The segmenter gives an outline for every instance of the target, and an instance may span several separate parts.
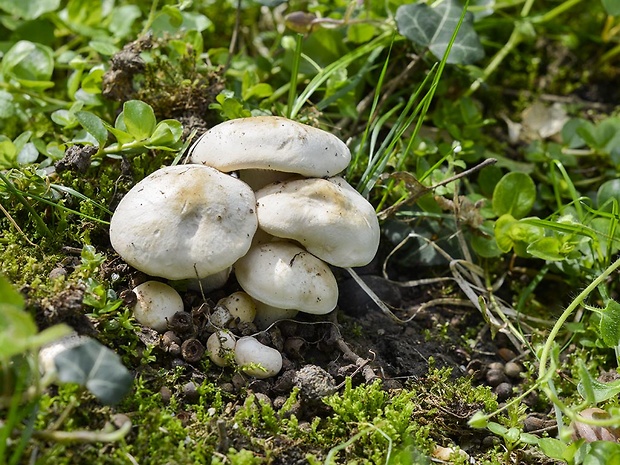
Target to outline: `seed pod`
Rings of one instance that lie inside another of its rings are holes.
[[[196,362],[200,360],[204,354],[205,349],[201,342],[194,338],[190,338],[183,342],[181,349],[182,356],[184,360],[190,363]]]
[[[175,313],[172,317],[169,322],[169,328],[173,331],[178,335],[183,336],[190,335],[194,335],[196,330],[193,321],[192,315],[189,313],[184,311],[180,311]]]

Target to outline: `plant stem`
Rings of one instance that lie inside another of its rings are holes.
[[[299,67],[301,59],[302,41],[303,35],[298,33],[296,36],[296,44],[291,73],[290,85],[289,88],[286,114],[288,118],[292,118],[295,116],[293,112],[293,108],[295,100],[297,86]]]
[[[620,267],[620,258],[607,268],[594,280],[575,298],[558,319],[548,336],[540,356],[539,363],[539,371],[538,376],[540,380],[547,375],[547,364],[553,344],[559,332],[570,315],[580,306],[590,293],[596,289],[604,280]]]

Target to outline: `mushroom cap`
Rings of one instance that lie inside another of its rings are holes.
[[[110,227],[110,239],[113,247],[128,264],[150,275],[174,280],[206,277],[226,269],[247,252],[257,228],[254,194],[246,184],[213,168],[199,165],[178,165],[157,170],[134,186],[122,199],[112,217]]]
[[[236,342],[234,337],[230,332],[223,330],[225,331],[217,331],[211,334],[206,344],[210,359],[217,365],[221,367],[229,365],[229,361],[226,357],[227,353],[234,350]]]
[[[345,169],[351,160],[351,154],[347,146],[335,136],[325,131],[284,118],[275,116],[261,116],[230,120],[213,127],[200,137],[190,150],[190,162],[214,167],[221,171],[227,172],[245,169],[266,169],[299,174],[314,177],[334,176]]]
[[[241,287],[256,300],[281,309],[292,309],[314,314],[326,314],[333,310],[337,304],[338,294],[338,289],[336,280],[328,265],[298,246],[284,241],[280,241],[251,247],[249,253],[235,263],[234,269],[237,279]]]
[[[253,337],[249,336],[239,338],[234,348],[235,360],[243,372],[251,376],[262,379],[274,376],[281,370],[283,361],[281,353],[275,349],[261,343]],[[256,363],[259,367],[249,365]]]
[[[327,179],[307,179],[287,181],[265,187],[256,192],[259,229],[277,237],[295,240],[317,257],[335,266],[344,267],[364,266],[372,261],[379,247],[380,231],[378,220],[373,206],[340,176]]]
[[[147,281],[135,287],[133,290],[136,296],[136,302],[133,308],[133,312],[134,316],[139,323],[155,330],[161,333],[167,329],[168,323],[176,313],[184,310],[184,306],[182,298],[176,290],[170,286],[164,283],[156,281]]]

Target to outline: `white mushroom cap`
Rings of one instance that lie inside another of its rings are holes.
[[[227,353],[232,352],[235,348],[236,341],[233,335],[229,331],[215,331],[207,340],[206,346],[210,359],[218,366],[223,367],[228,365],[229,361],[226,357]]]
[[[245,373],[251,376],[262,379],[274,376],[281,370],[283,360],[280,352],[259,342],[258,340],[250,336],[239,338],[235,346],[235,360]],[[251,364],[256,364],[260,367],[247,366]]]
[[[333,310],[337,304],[338,294],[338,289],[336,280],[328,265],[298,246],[284,241],[279,241],[255,246],[235,264],[234,268],[237,279],[242,288],[255,299],[269,305],[283,309],[294,309],[313,314],[326,314]]]
[[[180,165],[160,169],[136,184],[120,202],[111,220],[110,229],[110,239],[113,247],[125,261],[137,269],[153,276],[158,276],[173,280],[206,277],[226,269],[247,252],[257,227],[254,194],[246,184],[213,168],[199,165]]]
[[[172,318],[174,314],[184,310],[183,300],[176,290],[167,284],[156,281],[148,281],[136,286],[133,290],[137,299],[133,309],[134,316],[139,323],[155,330],[159,332],[163,332],[167,329],[168,323]]]
[[[217,303],[216,307],[225,307],[229,312],[232,318],[237,319],[241,322],[252,323],[256,315],[257,307],[256,302],[246,293],[241,291],[237,291],[221,299]]]
[[[364,266],[374,258],[379,245],[380,233],[378,220],[373,206],[341,177],[326,179],[307,179],[288,181],[268,186],[256,192],[259,229],[278,237],[292,239],[298,242],[314,255],[335,266],[344,267]]]
[[[190,162],[214,167],[221,171],[227,172],[246,169],[266,169],[299,174],[311,177],[333,176],[344,170],[349,164],[351,157],[348,147],[337,137],[325,131],[284,118],[273,115],[230,120],[213,127],[200,137],[190,150]]]

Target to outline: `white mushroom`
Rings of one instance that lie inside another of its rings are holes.
[[[333,176],[344,170],[349,164],[351,157],[348,147],[337,137],[325,131],[284,118],[273,115],[230,120],[213,127],[200,137],[190,150],[190,162],[214,167],[225,172],[247,169],[265,169],[299,174],[310,177],[320,177]]]
[[[380,228],[373,206],[341,177],[326,179],[307,179],[287,181],[267,186],[256,192],[259,229],[277,237],[296,240],[315,256],[335,266],[344,267],[362,266],[368,264],[376,254],[380,238]]]
[[[239,339],[235,346],[235,360],[237,363],[246,374],[262,379],[274,376],[282,369],[282,356],[280,352],[261,343],[253,337],[247,336]]]
[[[257,300],[281,309],[295,309],[303,312],[315,314],[326,314],[333,310],[337,304],[338,294],[338,289],[336,280],[328,265],[298,246],[284,241],[279,241],[251,247],[250,251],[235,264],[234,268],[237,279],[242,288],[251,296]]]
[[[221,367],[229,365],[229,358],[226,356],[235,349],[236,342],[234,337],[229,331],[215,331],[207,340],[206,347],[210,358],[215,364]]]
[[[263,330],[268,328],[269,326],[277,321],[294,318],[297,314],[299,310],[277,308],[259,301],[255,300],[256,306],[256,315],[254,319],[254,322],[257,328]]]
[[[187,281],[187,288],[194,291],[207,293],[220,288],[226,284],[233,267],[229,267],[219,272],[200,279],[194,278]]]
[[[257,227],[254,194],[246,184],[213,168],[199,165],[179,165],[160,169],[136,184],[120,202],[111,220],[110,229],[110,239],[113,247],[126,262],[147,274],[175,280],[206,277],[226,269],[247,252]]]
[[[155,330],[161,333],[167,329],[168,323],[174,314],[184,310],[184,307],[182,299],[176,290],[167,284],[156,281],[148,281],[136,286],[133,290],[137,299],[133,309],[134,316],[139,323]]]
[[[240,322],[250,323],[253,322],[256,315],[257,307],[256,303],[247,293],[240,291],[233,293],[230,295],[221,299],[217,302],[217,307],[225,307],[229,312],[232,318],[236,319]]]

